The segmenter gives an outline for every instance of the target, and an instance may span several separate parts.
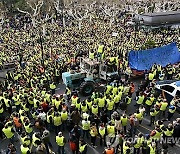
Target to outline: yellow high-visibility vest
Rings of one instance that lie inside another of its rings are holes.
[[[80,154],[81,153],[84,151],[86,146],[88,145],[86,144],[84,145],[80,145],[79,150]]]
[[[13,137],[14,133],[11,131],[11,127],[7,127],[9,128],[3,128],[2,130],[7,138],[9,139]]]
[[[142,104],[144,100],[144,95],[140,96],[138,96],[137,104]]]
[[[58,145],[59,146],[64,146],[64,137],[62,136],[63,137],[56,136],[56,142]]]
[[[92,61],[94,58],[94,52],[89,52],[89,57]]]
[[[105,134],[105,126],[102,130],[101,127],[99,127],[99,134],[102,136],[106,135]]]
[[[97,115],[98,113],[98,106],[94,107],[93,105],[91,110],[93,114]]]
[[[21,150],[21,154],[27,154],[27,153],[30,149],[28,147],[24,147],[22,144],[20,148]]]
[[[67,111],[65,112],[61,112],[61,117],[63,121],[67,120],[68,119],[68,115]]]
[[[56,126],[60,126],[62,124],[61,117],[62,116],[55,116],[54,119],[54,125]]]

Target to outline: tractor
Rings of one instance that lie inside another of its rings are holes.
[[[90,58],[85,58],[81,57],[80,60],[80,69],[76,71],[65,72],[63,73],[62,74],[63,83],[70,88],[76,89],[78,88],[80,93],[85,96],[91,95],[92,93],[95,89],[98,86],[102,83],[108,81],[113,80],[118,78],[118,69],[116,65],[116,67],[112,67],[108,65],[105,64],[105,63],[94,60],[88,59]]]

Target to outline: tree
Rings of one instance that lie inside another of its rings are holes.
[[[110,24],[109,22],[110,25],[109,26],[111,27],[113,22],[115,21],[115,17],[116,19],[118,12],[119,14],[119,10],[113,2],[113,5],[111,6],[106,5],[104,6],[106,7],[102,8],[104,12],[105,15],[110,18]]]
[[[56,12],[60,15],[61,14],[62,15],[62,19],[63,27],[65,27],[66,26],[64,12],[65,14],[65,10],[63,0],[55,0],[54,2],[54,6],[56,10]],[[61,1],[61,2],[60,3],[60,1]]]
[[[32,12],[25,11],[18,8],[16,9],[20,12],[28,15],[31,17],[33,27],[36,27],[37,20],[36,20],[38,16],[40,13],[41,7],[42,7],[44,3],[45,2],[41,0],[41,1],[36,2],[32,3],[33,2],[29,3],[31,2],[27,2],[27,5],[30,7],[31,11]]]
[[[5,19],[5,15],[6,11],[4,7],[3,3],[0,2],[0,30],[1,30],[5,20],[4,17]]]

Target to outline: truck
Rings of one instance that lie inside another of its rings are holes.
[[[87,96],[92,94],[92,93],[101,83],[105,83],[108,81],[110,81],[118,79],[119,75],[118,74],[118,66],[114,65],[112,66],[103,61],[97,61],[96,59],[92,60],[88,58],[81,57],[80,60],[80,69],[78,70],[74,70],[67,72],[62,73],[62,79],[64,84],[68,87],[72,89],[79,89],[79,91],[83,96]]]

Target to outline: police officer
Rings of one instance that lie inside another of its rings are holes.
[[[58,154],[64,154],[65,150],[64,152],[64,147],[66,143],[66,141],[65,137],[64,137],[62,132],[60,132],[59,132],[57,137],[56,135],[56,142],[58,146]]]

